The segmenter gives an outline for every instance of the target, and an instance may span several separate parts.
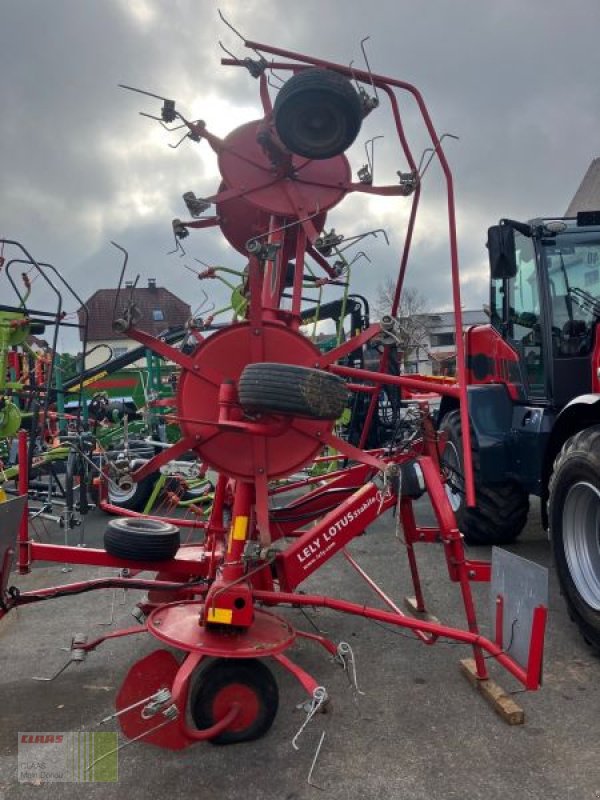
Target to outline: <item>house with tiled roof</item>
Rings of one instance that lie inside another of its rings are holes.
[[[86,369],[95,366],[106,360],[112,351],[112,357],[118,357],[134,348],[139,347],[139,343],[123,334],[115,333],[112,327],[113,319],[122,314],[124,304],[130,296],[131,285],[122,288],[119,299],[117,296],[117,289],[99,289],[87,300],[88,322]],[[166,288],[157,286],[155,279],[149,278],[147,287],[136,287],[133,291],[133,300],[142,315],[135,326],[148,333],[157,336],[171,328],[183,326],[191,317],[191,307]],[[78,313],[80,324],[84,324],[85,312],[81,308]],[[80,337],[83,341],[83,333],[81,328]],[[118,300],[117,308],[114,303]]]
[[[580,211],[593,211],[600,210],[600,158],[595,158],[591,163],[565,214],[568,217],[574,217]]]

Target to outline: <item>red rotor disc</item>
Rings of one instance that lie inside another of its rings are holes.
[[[275,169],[257,141],[257,134],[264,125],[263,119],[247,123],[232,131],[226,138],[218,157],[219,169],[225,183],[229,188],[242,190],[246,201],[268,213],[283,218],[303,218],[326,211],[341,201],[346,193],[351,174],[349,162],[343,154],[324,160],[310,160],[296,155],[292,156],[292,163],[295,173],[292,177],[277,177]]]
[[[191,356],[196,368],[192,371],[184,370],[178,383],[177,406],[182,431],[185,436],[199,436],[206,438],[206,422],[216,421],[219,416],[219,386],[201,378],[203,369],[211,370],[225,380],[229,379],[237,382],[244,368],[250,363],[261,361],[315,367],[320,354],[316,347],[303,335],[277,323],[266,323],[259,329],[261,357],[253,356],[257,335],[248,322],[231,325],[204,340]],[[264,451],[266,478],[272,479],[289,475],[313,460],[322,448],[320,438],[324,432],[333,429],[333,421],[307,419],[295,417],[289,419],[295,424],[275,437],[222,430],[206,441],[200,440],[195,449],[201,459],[215,469],[230,476],[244,480],[253,479],[261,465],[256,462],[256,439]]]

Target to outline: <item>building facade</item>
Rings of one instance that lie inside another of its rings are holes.
[[[130,295],[131,287],[126,285],[117,299],[117,289],[101,289],[96,291],[86,303],[88,314],[88,326],[85,365],[86,369],[96,366],[111,358],[118,357],[140,346],[138,342],[126,336],[114,332],[112,327],[113,319],[122,313],[124,304]],[[155,336],[159,335],[170,329],[184,326],[191,316],[191,307],[166,288],[157,286],[155,279],[148,279],[147,287],[135,287],[133,299],[141,315],[136,325],[142,330]],[[81,308],[78,313],[80,324],[85,323],[85,313]],[[143,366],[146,362],[142,359],[134,364]],[[79,337],[83,340],[82,330]],[[115,309],[115,300],[119,306]]]

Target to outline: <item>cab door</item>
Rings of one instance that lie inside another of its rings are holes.
[[[540,268],[532,238],[515,231],[514,235],[516,267],[515,277],[492,281],[492,323],[518,355],[520,363],[526,398],[531,404],[544,403],[549,398],[547,337],[543,333],[548,329],[548,321],[546,317],[547,303],[542,301],[547,290],[546,283],[540,280]]]

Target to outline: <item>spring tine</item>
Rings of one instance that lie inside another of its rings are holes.
[[[325,736],[325,731],[323,731],[318,744],[316,750],[309,772],[307,779],[307,783],[312,787],[323,791],[323,788],[312,782],[312,777],[321,749]]]
[[[95,623],[99,626],[110,626],[113,624],[115,616],[115,607],[116,593],[117,589],[115,587],[112,592],[110,611],[110,616],[108,622],[104,621],[99,622]]]
[[[306,718],[294,737],[292,741],[292,745],[295,750],[299,749],[297,742],[306,727],[327,699],[328,695],[326,690],[322,685],[315,688],[308,712]]]
[[[52,676],[48,677],[32,676],[32,680],[40,682],[49,682],[54,680],[60,675],[73,663],[73,659],[71,657],[67,662],[58,669]]]
[[[361,40],[360,44],[363,55],[367,68],[370,79],[371,86],[377,103],[379,103],[379,100],[376,86],[375,86],[372,73],[366,52],[365,45],[364,47],[365,42],[369,40],[371,36],[366,36]]]

